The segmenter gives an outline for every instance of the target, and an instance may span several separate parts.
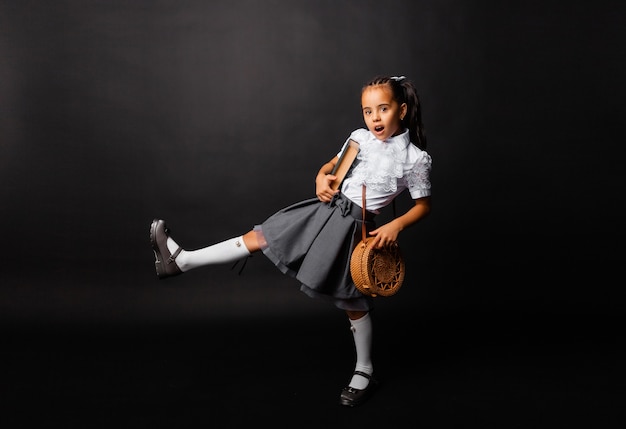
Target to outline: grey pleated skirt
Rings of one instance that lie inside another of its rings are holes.
[[[356,289],[350,274],[350,258],[352,251],[362,236],[362,209],[339,192],[330,203],[324,203],[315,198],[296,203],[277,212],[255,228],[262,244],[262,251],[277,267],[281,272],[297,279],[301,284],[301,291],[312,297],[329,299],[339,308],[346,310],[372,310],[373,300]],[[366,211],[366,227],[369,231],[375,226],[373,213]]]

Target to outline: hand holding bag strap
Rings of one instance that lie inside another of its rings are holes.
[[[350,272],[356,288],[364,294],[373,297],[378,295],[385,296],[394,295],[402,285],[404,278],[405,265],[397,243],[385,246],[379,249],[368,245],[368,239],[365,225],[366,203],[366,188],[363,184],[362,191],[362,215],[363,219],[362,228],[362,240],[353,251],[350,260]]]

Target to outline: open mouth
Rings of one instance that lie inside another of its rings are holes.
[[[376,125],[375,130],[378,132],[382,131],[385,128],[382,126],[377,126]]]

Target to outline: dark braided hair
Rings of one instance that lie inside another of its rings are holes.
[[[427,143],[421,116],[421,104],[415,87],[412,82],[403,76],[398,77],[394,76],[379,76],[366,83],[362,90],[372,86],[386,85],[391,89],[394,100],[399,104],[406,103],[407,107],[407,114],[401,122],[402,126],[409,130],[410,141],[422,150],[426,149]]]

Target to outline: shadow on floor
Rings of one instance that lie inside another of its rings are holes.
[[[260,425],[306,428],[334,427],[521,428],[624,427],[626,388],[621,337],[605,329],[609,322],[592,325],[585,322],[556,324],[536,321],[535,325],[470,320],[457,315],[444,322],[442,318],[387,315],[385,320],[376,314],[375,361],[380,388],[371,400],[359,408],[348,409],[337,404],[339,391],[348,380],[353,365],[351,335],[341,316],[324,322],[293,318],[238,321],[225,320],[221,323],[106,327],[31,326],[8,332],[2,354],[2,427],[8,429],[23,427],[140,428],[246,427]]]

